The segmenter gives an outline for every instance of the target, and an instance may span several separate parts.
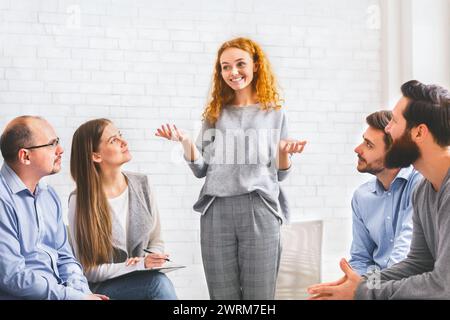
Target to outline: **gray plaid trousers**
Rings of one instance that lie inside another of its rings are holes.
[[[281,219],[271,211],[256,192],[248,194],[229,197],[217,197],[201,218],[201,246],[203,262],[210,298],[214,300],[236,300],[240,299],[251,300],[265,300],[274,299],[276,283],[281,253],[280,233]]]

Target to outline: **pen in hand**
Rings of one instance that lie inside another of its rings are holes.
[[[153,253],[155,253],[149,250],[144,248],[143,251],[144,251],[151,254]],[[168,258],[164,258],[165,261],[170,262],[170,259]]]

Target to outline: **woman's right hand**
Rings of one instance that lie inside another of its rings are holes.
[[[165,138],[169,140],[178,141],[183,143],[189,140],[188,136],[177,128],[174,124],[172,127],[168,124],[164,125],[162,125],[161,128],[158,128],[156,133],[154,134],[157,136]]]
[[[174,125],[172,127],[168,124],[166,124],[157,129],[156,136],[162,137],[167,139],[181,142],[184,152],[184,157],[190,161],[194,161],[200,157],[196,148],[196,147],[187,134],[186,134],[181,131]]]
[[[160,267],[167,261],[168,257],[168,255],[167,254],[151,253],[146,256],[145,255],[145,259],[144,264],[146,269],[150,269],[156,267]]]

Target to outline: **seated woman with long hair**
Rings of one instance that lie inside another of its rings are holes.
[[[177,299],[173,285],[166,275],[157,271],[144,270],[162,266],[169,257],[164,252],[159,215],[153,191],[146,176],[121,170],[122,165],[130,161],[131,157],[127,143],[112,122],[106,119],[95,119],[82,124],[73,135],[70,164],[71,174],[76,183],[76,190],[69,196],[69,225],[71,241],[76,256],[83,266],[92,291],[106,295],[113,299]],[[145,254],[144,249],[152,253]]]

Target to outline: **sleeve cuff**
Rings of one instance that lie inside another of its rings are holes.
[[[87,295],[91,294],[91,292],[87,293],[82,292],[70,287],[66,287],[66,299],[69,300],[86,300]]]
[[[278,177],[278,181],[283,181],[289,174],[292,170],[292,161],[291,164],[288,169],[278,169],[278,173],[277,171]]]
[[[199,177],[204,177],[206,173],[207,164],[205,162],[202,156],[199,156],[199,158],[193,161],[187,159],[183,156],[187,163],[190,168],[196,177],[201,178]]]
[[[369,300],[370,298],[369,293],[369,289],[367,286],[367,277],[362,275],[363,279],[359,284],[355,292],[354,299],[357,300]]]
[[[185,155],[183,153],[183,157],[185,161],[189,164],[194,164],[198,165],[203,163],[203,159],[202,156],[200,156],[195,160],[192,161],[192,160],[187,159]]]

